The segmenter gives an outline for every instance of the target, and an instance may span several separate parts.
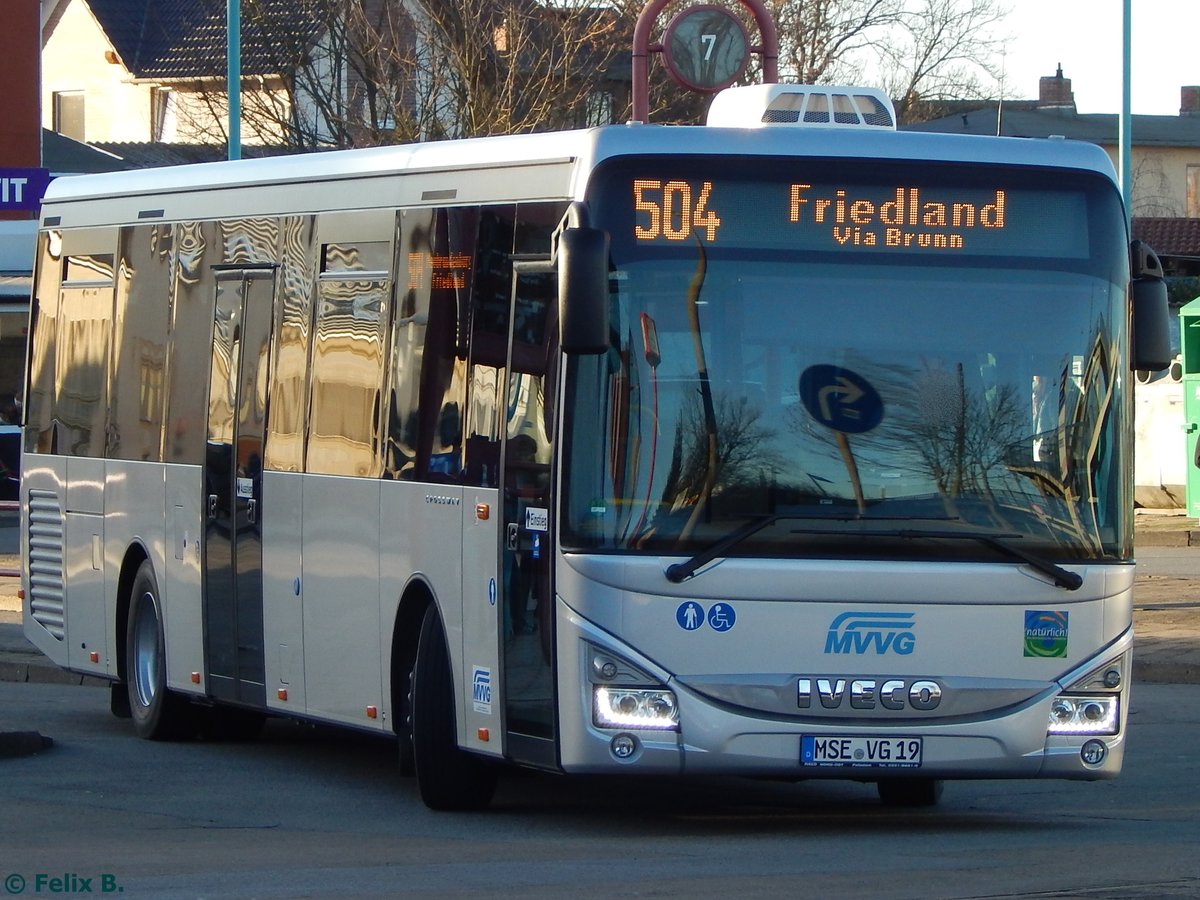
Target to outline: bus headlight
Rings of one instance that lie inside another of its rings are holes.
[[[1112,735],[1118,732],[1120,716],[1118,695],[1079,695],[1063,694],[1054,699],[1050,708],[1048,724],[1048,734],[1091,734]]]
[[[678,713],[675,695],[672,691],[665,689],[623,688],[596,684],[593,688],[594,703],[593,707],[594,723],[602,728],[678,730]]]

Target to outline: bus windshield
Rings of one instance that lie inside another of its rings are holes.
[[[605,355],[572,359],[567,373],[562,538],[564,550],[692,555],[725,540],[725,556],[950,559],[995,559],[1002,543],[1057,561],[1129,558],[1132,504],[1118,462],[1129,457],[1125,240],[1120,201],[1106,178],[1041,170],[844,160],[742,160],[714,171],[702,158],[612,161],[596,174],[589,193],[595,223],[611,233],[611,347]]]

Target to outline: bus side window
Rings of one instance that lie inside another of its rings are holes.
[[[64,280],[60,293],[56,372],[55,426],[59,429],[59,451],[82,457],[104,457],[108,399],[109,340],[113,310],[113,254],[94,254],[66,257]]]
[[[309,359],[313,298],[317,261],[317,249],[314,238],[315,219],[311,216],[297,216],[284,219],[281,231],[279,270],[276,286],[276,310],[273,370],[265,449],[265,467],[272,470],[298,472],[303,470],[308,394]]]
[[[25,425],[24,438],[26,452],[52,453],[56,343],[58,312],[58,296],[62,271],[61,258],[61,233],[48,232],[40,235],[28,352],[29,366],[25,396]]]
[[[179,222],[172,225],[171,338],[168,343],[167,420],[172,425],[165,436],[164,456],[166,461],[200,465],[205,457],[208,418],[207,391],[195,389],[197,384],[209,384],[212,356],[215,285],[214,265],[219,262],[220,240],[219,222]]]
[[[463,449],[462,412],[466,397],[465,367],[458,355],[458,340],[468,303],[472,246],[474,242],[474,209],[459,210],[429,209],[403,211],[401,222],[397,307],[392,336],[392,358],[388,389],[389,418],[384,477],[457,484],[461,479]]]
[[[322,272],[319,279],[305,470],[311,473],[379,477],[382,469],[381,451],[382,401],[388,316],[391,292],[390,265],[390,242],[363,242],[355,243],[326,243],[322,248]]]
[[[107,457],[116,459],[150,461],[161,461],[165,399],[166,350],[169,308],[161,299],[169,295],[172,225],[156,223],[122,228],[116,280],[114,330],[123,337],[114,349],[113,395],[110,400]]]
[[[512,206],[485,207],[480,212],[471,299],[467,405],[465,418],[466,480],[471,485],[495,487],[499,484],[500,441],[504,435],[503,387],[505,382],[511,288],[512,256],[514,244],[516,209]]]

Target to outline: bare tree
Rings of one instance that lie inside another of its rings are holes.
[[[1173,190],[1171,181],[1165,170],[1164,159],[1161,154],[1143,153],[1137,161],[1132,175],[1133,215],[1155,217],[1175,217],[1182,216],[1184,211]]]
[[[243,81],[242,118],[246,132],[300,150],[374,145],[429,139],[532,131],[611,122],[627,108],[628,27],[619,9],[573,0],[544,4],[531,0],[313,0],[298,0],[283,12],[277,0],[242,0],[243,44],[252,46],[257,71],[274,73],[275,78]],[[223,89],[205,89],[204,121],[220,124],[228,108],[228,95]]]
[[[420,49],[418,24],[405,6],[385,0],[298,0],[285,15],[272,6],[279,0],[243,0],[243,33],[258,37],[252,44],[264,57],[257,68],[277,72],[281,81],[277,92],[243,91],[243,118],[258,134],[274,133],[280,142],[295,149],[341,148],[411,141],[438,133],[438,97],[442,89],[441,69],[428,64]],[[279,27],[286,19],[289,28]]]
[[[930,101],[982,97],[996,80],[991,61],[997,58],[1003,41],[994,31],[1006,11],[997,0],[768,0],[780,33],[780,79],[808,83],[855,82],[867,72],[876,73],[881,84],[896,101],[901,122],[922,116]]]
[[[698,391],[683,408],[676,432],[672,466],[663,493],[664,502],[676,507],[694,504],[704,498],[704,484],[711,481],[715,493],[745,491],[770,482],[783,463],[771,445],[777,433],[762,422],[762,412],[743,397],[718,394],[714,402],[715,453],[709,454],[710,436]]]
[[[814,84],[853,80],[861,70],[857,59],[903,22],[905,0],[769,0],[768,7],[774,17],[780,36],[780,80]]]
[[[428,46],[429,64],[450,74],[441,90],[447,132],[455,136],[528,132],[612,121],[611,70],[625,64],[624,39],[628,32],[617,10],[579,0],[542,4],[529,0],[421,0],[419,38]]]
[[[1001,54],[1003,39],[996,30],[1007,11],[997,0],[918,0],[906,8],[886,40],[877,47],[885,87],[896,102],[900,122],[919,121],[934,113],[940,103],[950,100],[975,99],[990,96],[999,76],[994,62]]]
[[[243,91],[243,121],[247,132],[296,149],[361,146],[441,138],[535,131],[623,121],[629,114],[630,53],[634,24],[645,3],[639,0],[242,0],[243,34],[256,55],[257,89]],[[978,96],[991,71],[981,60],[994,59],[998,44],[991,31],[1003,13],[998,0],[767,0],[780,34],[780,79],[807,83],[856,80],[870,68],[898,100],[902,121],[918,117],[931,101],[946,97]],[[650,108],[653,122],[700,122],[709,98],[674,85],[659,60],[651,65]],[[199,129],[222,129],[228,99],[219,76],[204,93],[210,106]],[[672,16],[688,5],[688,0],[676,0],[662,10],[653,33],[659,37]],[[734,0],[718,0],[740,16],[755,43],[758,30],[746,8]],[[757,59],[741,80],[752,83],[761,77]]]

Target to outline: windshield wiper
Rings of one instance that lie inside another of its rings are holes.
[[[665,574],[668,580],[674,583],[680,583],[694,575],[699,568],[721,556],[735,545],[782,518],[800,518],[796,516],[788,516],[777,514],[771,514],[754,519],[731,532],[719,540],[682,563],[675,563],[667,568]]]
[[[1002,539],[1009,538],[1020,538],[1021,534],[1009,533],[994,533],[971,531],[901,529],[894,532],[895,536],[903,538],[939,538],[955,540],[974,540],[993,548],[1008,556],[1025,562],[1040,572],[1050,577],[1058,587],[1073,591],[1078,589],[1083,583],[1082,576],[1059,566],[1051,561],[1012,544]]]
[[[924,538],[978,541],[1011,558],[1018,559],[1051,578],[1056,586],[1073,591],[1082,586],[1083,578],[1078,573],[1072,572],[1040,556],[1010,543],[1006,539],[1022,537],[1015,533],[994,533],[964,530],[960,531],[915,529],[896,529],[846,533],[866,537],[896,537],[904,539]],[[691,577],[703,566],[726,553],[730,549],[754,534],[781,519],[802,519],[819,517],[790,514],[771,514],[751,520],[684,562],[673,564],[666,569],[666,576],[672,583],[680,583]],[[826,530],[801,529],[800,533],[828,535],[832,533]]]

